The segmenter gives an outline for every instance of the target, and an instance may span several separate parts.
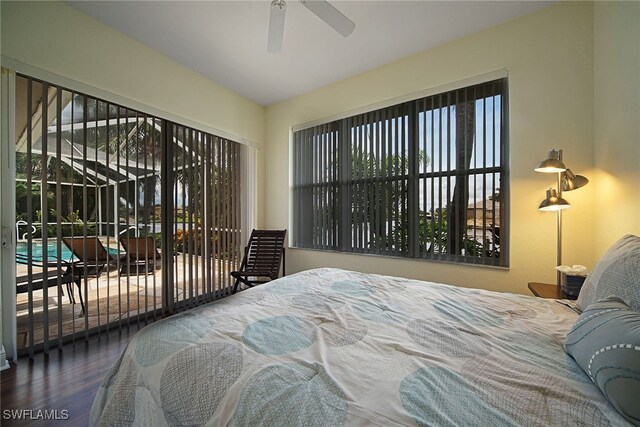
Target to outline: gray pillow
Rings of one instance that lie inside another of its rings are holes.
[[[617,410],[628,420],[636,425],[640,425],[640,313],[633,310],[617,297],[610,297],[592,304],[582,313],[573,327],[566,336],[565,351],[572,356]]]
[[[584,282],[577,301],[577,308],[582,310],[597,301],[610,296],[615,296],[620,298],[636,311],[640,311],[640,237],[632,235],[626,235],[614,244],[600,259]]]

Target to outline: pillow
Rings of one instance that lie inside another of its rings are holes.
[[[635,425],[640,425],[640,313],[633,310],[617,297],[606,298],[591,305],[581,314],[573,327],[566,336],[565,351],[574,358],[579,365],[589,376],[620,414]]]
[[[618,241],[602,256],[586,279],[580,292],[577,302],[578,309],[582,311],[595,302],[606,297],[615,296],[620,298],[636,311],[640,311],[640,237],[632,235],[626,235]]]

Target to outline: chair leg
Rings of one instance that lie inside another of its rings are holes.
[[[284,277],[286,274],[286,252],[284,247],[283,246],[282,253],[282,276]]]
[[[248,288],[251,288],[255,286],[255,283],[245,278],[238,278],[237,277],[236,282],[232,291],[233,294],[235,294],[241,282],[243,284]]]
[[[240,282],[239,278],[238,280],[237,278],[234,286],[234,287],[232,291],[232,294],[235,294],[237,292]]]
[[[81,315],[82,316],[86,315],[85,311],[85,307],[82,295],[81,283],[81,279],[77,279],[79,280],[75,281],[79,291],[79,296],[82,310]]]
[[[72,285],[72,283],[68,283],[66,284],[68,295],[68,297],[71,304],[75,304],[75,300],[74,293]]]

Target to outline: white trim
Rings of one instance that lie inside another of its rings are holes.
[[[288,134],[289,140],[288,153],[289,157],[288,159],[289,171],[288,178],[288,193],[289,191],[288,200],[288,228],[289,232],[287,234],[288,247],[293,247],[293,236],[294,232],[293,223],[294,208],[293,203],[293,198],[294,166],[294,158],[293,154],[294,148],[294,130],[290,126]]]
[[[3,345],[0,345],[0,371],[6,370],[6,369],[10,368],[10,366],[6,359],[6,355],[5,350]]]
[[[33,115],[32,122],[32,140],[35,141],[41,138],[42,134],[42,114],[43,104],[40,103]],[[52,122],[56,119],[56,90],[54,87],[50,87],[48,91],[48,97],[49,101],[47,109],[49,119],[47,124],[48,128]],[[22,151],[27,143],[27,136],[28,132],[26,128],[26,122],[25,124],[25,129],[20,129],[21,133],[16,144],[16,151]],[[63,109],[66,108],[71,101],[71,93],[63,91],[62,100]]]
[[[508,69],[503,69],[485,73],[442,85],[406,94],[363,106],[320,119],[295,125],[290,129],[297,131],[324,124],[360,114],[366,113],[391,106],[418,99],[482,83],[507,77],[508,73]]]
[[[1,54],[0,61],[3,67],[8,68],[16,72],[49,82],[70,89],[135,110],[167,120],[230,140],[260,149],[262,145],[261,143],[218,129],[194,120],[150,106],[134,100],[78,81],[22,62],[16,59]]]
[[[0,315],[1,324],[0,335],[0,340],[4,346],[8,357],[17,360],[17,352],[16,299],[16,276],[14,227],[15,227],[15,154],[15,73],[3,67],[1,71],[0,94],[0,159],[2,159],[0,166],[0,203],[3,207],[0,213],[0,223],[2,231],[3,243],[1,248],[0,267]]]
[[[242,203],[241,214],[241,228],[242,230],[240,248],[241,252],[240,256],[242,257],[245,246],[249,239],[252,230],[257,227],[256,221],[257,215],[257,175],[256,171],[257,165],[257,158],[255,148],[248,146],[243,146],[241,150],[241,199]]]

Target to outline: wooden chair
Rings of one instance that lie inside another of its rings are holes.
[[[158,251],[155,243],[155,239],[151,236],[145,237],[124,237],[120,239],[120,243],[125,251],[126,254],[120,269],[120,274],[133,272],[136,274],[145,274],[153,272],[161,267],[161,255]]]
[[[285,273],[285,250],[284,246],[286,230],[257,230],[253,229],[248,244],[245,248],[244,257],[239,270],[230,273],[236,280],[233,290],[233,294],[237,292],[240,282],[250,287],[278,278],[281,264],[282,263],[283,276]]]

